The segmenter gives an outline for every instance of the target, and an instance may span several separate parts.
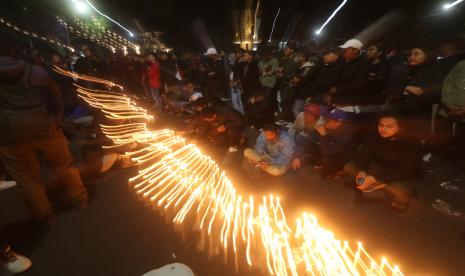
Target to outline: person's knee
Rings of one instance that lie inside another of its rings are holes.
[[[244,151],[244,157],[248,159],[253,159],[254,156],[255,158],[256,152],[255,150],[250,148],[246,148]]]

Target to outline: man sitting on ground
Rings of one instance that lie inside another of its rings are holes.
[[[244,156],[248,162],[258,167],[265,172],[273,176],[280,176],[286,173],[290,164],[294,150],[294,143],[291,137],[287,133],[286,131],[280,130],[275,124],[268,124],[263,127],[263,130],[257,139],[256,144],[254,149],[249,148],[244,150]]]
[[[420,142],[415,140],[406,138],[401,119],[399,115],[393,114],[386,114],[381,116],[378,122],[377,131],[366,136],[354,160],[350,163],[344,166],[344,171],[355,178],[357,188],[365,194],[381,189],[392,197],[391,205],[395,208],[401,210],[407,208],[414,186],[415,180],[418,180],[422,174],[422,148]]]
[[[325,178],[338,179],[340,175],[340,172],[345,164],[352,159],[354,149],[356,148],[356,142],[353,125],[348,120],[347,115],[345,112],[338,109],[333,109],[323,113],[321,118],[315,127],[317,134],[317,138],[314,140],[310,139],[307,143],[305,152],[308,154],[310,163],[313,163],[315,169],[320,170]]]
[[[208,139],[213,145],[220,146],[229,146],[229,152],[236,152],[240,142],[242,132],[245,126],[245,120],[242,114],[226,104],[218,103],[213,105],[202,97],[193,103],[193,108],[198,114],[185,130],[180,133],[185,134],[192,137],[194,139]]]
[[[312,103],[311,103],[305,105],[304,112],[298,113],[296,120],[289,130],[288,129],[288,134],[293,137],[296,145],[295,149],[294,156],[291,166],[295,171],[300,168],[302,164],[302,159],[303,159],[308,146],[310,144],[317,141],[318,135],[315,129],[317,123],[320,117],[320,109],[324,108]]]

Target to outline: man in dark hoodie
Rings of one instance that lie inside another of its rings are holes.
[[[0,97],[3,103],[0,109],[2,129],[0,131],[0,156],[8,172],[20,186],[34,218],[50,223],[55,223],[56,216],[48,197],[40,176],[40,163],[39,159],[43,159],[56,177],[55,181],[63,184],[66,188],[67,196],[75,209],[83,210],[87,208],[88,201],[87,192],[82,182],[78,171],[73,165],[73,158],[68,148],[66,139],[60,129],[64,108],[61,92],[56,84],[46,71],[37,66],[32,66],[12,57],[15,49],[6,42],[0,44]],[[32,116],[28,109],[21,109],[15,108],[16,104],[27,106],[27,102],[22,102],[12,99],[11,95],[19,92],[29,95],[40,94],[35,98],[40,100],[47,114],[42,114],[41,118]]]
[[[294,117],[297,117],[298,114],[304,110],[305,99],[308,97],[308,92],[311,85],[314,79],[317,74],[320,67],[320,63],[319,59],[312,55],[306,50],[300,50],[296,55],[296,60],[299,64],[299,68],[291,81],[291,86],[294,90],[295,100],[293,105],[293,109]]]
[[[339,47],[344,50],[342,56],[345,63],[340,76],[339,81],[335,86],[330,88],[328,102],[331,104],[338,106],[355,106],[361,104],[365,87],[368,80],[369,70],[369,62],[360,55],[363,45],[358,39],[351,39]]]

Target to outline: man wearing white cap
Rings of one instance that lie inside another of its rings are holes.
[[[206,76],[205,89],[205,96],[210,99],[220,100],[224,95],[226,93],[227,83],[225,69],[224,65],[221,59],[219,58],[217,50],[214,48],[208,48],[205,54],[207,56],[207,60],[205,66],[206,70],[205,71]]]
[[[368,79],[369,69],[369,62],[360,55],[363,46],[362,42],[356,39],[352,39],[339,46],[343,51],[342,57],[345,64],[341,72],[340,79],[338,85],[329,89],[329,95],[328,99],[329,103],[340,106],[350,106],[359,105]]]

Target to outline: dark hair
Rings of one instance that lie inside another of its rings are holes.
[[[272,123],[264,125],[262,129],[264,130],[262,131],[270,131],[277,132],[279,128],[276,124]]]
[[[368,46],[371,47],[373,46],[377,48],[378,52],[382,52],[384,57],[384,55],[385,55],[387,51],[385,45],[382,43],[373,43]]]

